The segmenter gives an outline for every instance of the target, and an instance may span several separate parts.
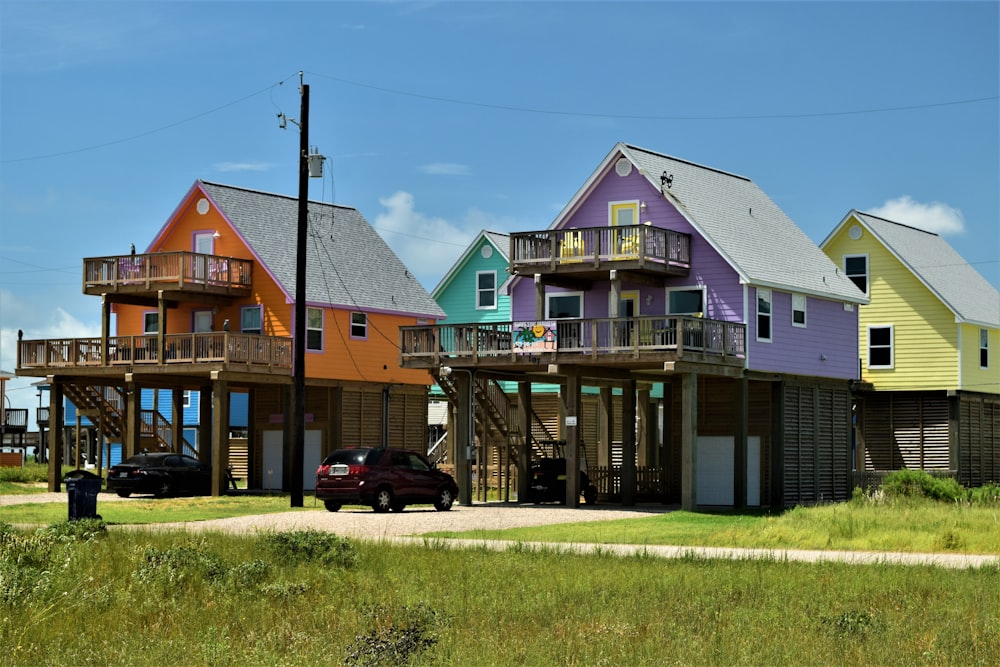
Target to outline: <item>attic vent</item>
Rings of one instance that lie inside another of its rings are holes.
[[[621,157],[616,163],[615,169],[618,176],[625,177],[631,174],[633,165],[627,158]]]
[[[197,212],[202,215],[207,214],[210,209],[210,205],[209,201],[205,198],[201,198],[197,203],[196,208]]]

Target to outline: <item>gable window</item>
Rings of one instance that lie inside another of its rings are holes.
[[[792,326],[804,328],[806,327],[806,309],[807,299],[805,295],[797,294],[792,294]]]
[[[868,272],[868,255],[844,256],[844,268],[846,276],[864,293],[868,295],[868,285],[869,281]]]
[[[476,287],[476,309],[497,309],[497,276],[496,271],[479,271],[476,275],[477,286]]]
[[[676,315],[691,315],[700,316],[705,312],[704,301],[704,288],[698,287],[692,288],[667,288],[667,314]]]
[[[979,347],[980,351],[980,367],[985,369],[989,367],[988,349],[989,339],[989,330],[984,328],[985,329],[980,329],[979,335],[980,341]]]
[[[365,313],[357,312],[351,313],[351,325],[350,334],[352,338],[367,338],[367,329],[368,325],[367,316]]]
[[[322,350],[323,338],[323,312],[322,308],[308,307],[306,313],[306,349],[316,351]]]
[[[183,390],[182,395],[182,404],[184,408],[190,408],[192,404],[192,394],[191,390]]]
[[[757,328],[756,337],[758,341],[765,342],[770,342],[772,338],[772,295],[771,290],[759,288],[756,290],[757,296]]]
[[[868,369],[891,369],[894,365],[893,347],[894,341],[894,329],[892,325],[884,326],[869,326],[867,330],[868,336]]]
[[[250,306],[241,308],[241,333],[262,334],[262,311],[261,306]]]
[[[159,330],[159,323],[158,312],[154,311],[144,313],[143,326],[143,334],[156,334]]]
[[[581,292],[566,292],[564,293],[555,293],[546,295],[546,319],[570,319],[582,317],[582,298],[583,296]]]

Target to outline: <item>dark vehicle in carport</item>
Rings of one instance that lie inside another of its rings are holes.
[[[541,441],[542,446],[550,449],[553,455],[544,457],[533,462],[530,471],[529,501],[536,504],[544,502],[566,503],[567,462],[565,455],[566,441],[552,441]],[[580,454],[580,474],[579,491],[587,505],[596,503],[598,494],[596,486],[591,483],[587,469],[587,460],[581,445]]]
[[[211,467],[190,456],[167,452],[156,452],[135,455],[111,467],[107,479],[107,489],[122,497],[128,497],[133,494],[150,494],[160,497],[171,495],[207,495],[211,493],[212,473]]]
[[[315,498],[323,501],[326,509],[332,512],[338,511],[343,505],[369,505],[377,512],[402,511],[409,504],[433,504],[437,511],[450,510],[458,494],[458,488],[453,476],[435,468],[423,455],[408,450],[380,448],[346,448],[334,451],[323,460],[317,471]]]

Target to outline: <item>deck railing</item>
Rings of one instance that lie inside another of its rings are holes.
[[[158,289],[167,286],[179,289],[199,289],[247,290],[251,289],[253,261],[249,260],[182,251],[110,256],[84,259],[83,278],[85,290],[98,288],[113,292],[122,289]]]
[[[690,235],[649,225],[643,225],[565,229],[512,233],[510,242],[512,266],[516,272],[518,268],[536,268],[554,270],[560,266],[574,264],[590,265],[597,267],[615,262],[635,261],[641,264],[659,265],[666,269],[686,270],[690,268]]]
[[[3,430],[7,433],[25,433],[27,429],[28,417],[28,409],[24,408],[4,408],[4,418],[2,422]]]
[[[505,357],[516,358],[521,355],[554,352],[596,356],[606,354],[631,354],[637,357],[644,352],[674,351],[680,356],[687,352],[723,357],[745,358],[745,324],[684,316],[641,316],[628,318],[603,318],[525,322],[481,323],[400,327],[402,359],[426,359],[437,363],[443,358],[462,358],[494,360]]]
[[[290,369],[292,365],[292,339],[288,338],[227,332],[165,334],[162,359],[157,335],[127,336],[109,337],[104,352],[101,338],[53,339],[47,340],[23,340],[18,342],[18,368],[95,367],[125,365],[200,363],[216,362],[283,369]]]

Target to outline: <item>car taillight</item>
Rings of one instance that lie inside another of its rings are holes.
[[[368,470],[367,466],[363,465],[350,465],[348,470],[350,475],[354,475],[355,476],[364,474]]]
[[[327,465],[321,465],[318,467],[317,474],[319,476],[325,476],[329,474],[329,466]]]

